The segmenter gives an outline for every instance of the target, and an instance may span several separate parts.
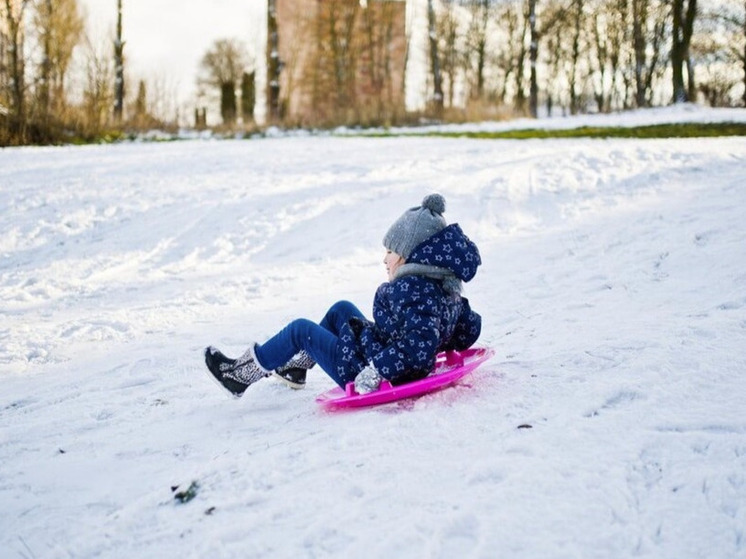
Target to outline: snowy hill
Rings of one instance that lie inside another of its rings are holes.
[[[0,150],[0,546],[2,558],[166,557],[649,558],[746,558],[746,139],[483,141],[462,139],[297,137],[257,140]],[[313,398],[333,383],[316,369],[304,391],[293,391],[272,380],[260,382],[238,400],[229,399],[205,376],[201,349],[212,343],[235,355],[296,317],[318,318],[337,299],[348,299],[369,311],[376,286],[384,280],[382,235],[396,217],[434,190],[446,196],[448,222],[458,222],[480,247],[484,265],[465,293],[484,320],[481,344],[495,348],[498,356],[454,388],[415,400],[351,413],[322,413]],[[664,113],[668,119],[746,119],[746,111],[687,110]],[[197,482],[195,499],[180,504],[173,496]]]

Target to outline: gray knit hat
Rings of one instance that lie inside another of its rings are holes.
[[[390,227],[383,239],[383,245],[388,249],[402,256],[406,260],[414,249],[421,243],[447,226],[446,222],[442,215],[445,210],[445,199],[439,194],[430,194],[423,199],[422,205],[408,210]]]

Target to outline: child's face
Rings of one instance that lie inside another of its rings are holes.
[[[395,273],[398,268],[404,263],[404,258],[391,250],[387,250],[386,254],[383,261],[386,267],[387,272],[389,281],[392,281]]]

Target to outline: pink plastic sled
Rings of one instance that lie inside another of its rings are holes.
[[[321,406],[328,410],[370,406],[388,403],[396,400],[418,396],[451,385],[475,369],[482,363],[494,355],[494,350],[487,348],[471,348],[460,352],[451,351],[438,354],[434,371],[426,378],[397,386],[392,386],[389,382],[384,380],[377,391],[366,394],[358,394],[355,390],[353,382],[348,383],[345,390],[337,387],[319,395],[316,400]]]

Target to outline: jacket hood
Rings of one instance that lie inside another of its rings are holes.
[[[420,264],[449,270],[459,279],[466,282],[470,281],[475,275],[478,267],[481,263],[481,258],[477,247],[464,233],[458,224],[454,223],[433,235],[415,247],[405,264]]]

